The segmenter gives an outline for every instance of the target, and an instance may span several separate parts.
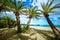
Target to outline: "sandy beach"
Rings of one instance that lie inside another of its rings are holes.
[[[52,31],[50,27],[44,27],[40,26],[42,27],[36,26],[30,26],[30,28],[33,28],[37,30],[45,30],[48,31],[46,30]],[[60,27],[55,27],[59,30],[60,30]]]
[[[16,34],[16,28],[7,29],[9,28],[4,29],[0,29],[0,40],[55,40],[54,37],[55,37],[52,31],[49,27],[43,27],[45,28],[41,27],[36,27],[30,26],[31,30],[30,31],[26,33],[22,33]],[[59,27],[58,29],[60,29]]]

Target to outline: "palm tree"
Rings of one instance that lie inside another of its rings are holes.
[[[18,31],[19,32],[17,33],[22,32],[20,22],[20,12],[24,7],[25,6],[24,2],[20,1],[17,2],[16,0],[12,1],[13,0],[1,0],[2,4],[5,5],[6,8],[3,10],[7,9],[5,10],[10,11],[14,13],[16,17],[17,24],[18,28],[17,26]]]
[[[44,16],[49,24],[51,28],[55,35],[60,34],[60,32],[54,25],[49,18],[49,14],[47,13],[53,13],[57,11],[53,11],[55,10],[53,9],[60,8],[60,3],[56,4],[53,6],[52,5],[54,0],[52,0],[50,3],[49,0],[48,1],[45,5],[45,3],[41,3],[41,6],[43,10],[39,10],[43,13],[44,13]]]
[[[31,19],[35,17],[35,18],[39,17],[39,13],[36,7],[31,7],[33,8],[28,8],[27,12],[29,13],[26,13],[30,16],[28,17],[29,19],[27,23],[26,29],[28,30],[30,25]]]

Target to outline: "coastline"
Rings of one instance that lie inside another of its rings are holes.
[[[38,26],[31,26],[29,27],[34,29],[41,30],[47,30],[45,31],[49,30],[47,31],[52,31],[50,27],[46,27]],[[55,27],[59,30],[60,30],[60,27]]]

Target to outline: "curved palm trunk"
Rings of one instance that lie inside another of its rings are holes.
[[[48,14],[47,16],[44,12],[44,15],[51,28],[55,35],[60,35],[60,31],[57,29],[56,28],[53,23],[52,23],[48,17],[50,16]]]
[[[31,19],[32,18],[29,18],[26,28],[28,30],[30,25]]]

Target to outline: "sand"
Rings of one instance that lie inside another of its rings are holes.
[[[13,28],[7,29],[9,28],[4,29],[0,29],[0,40],[54,40],[54,36],[55,37],[52,31],[49,27],[36,27],[30,26],[31,30],[29,32],[25,33],[20,33],[16,34],[16,29],[18,28]],[[59,29],[60,31],[60,28],[56,27]]]

